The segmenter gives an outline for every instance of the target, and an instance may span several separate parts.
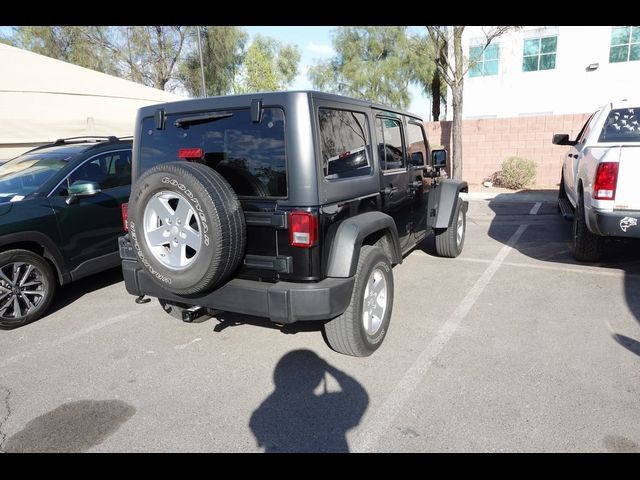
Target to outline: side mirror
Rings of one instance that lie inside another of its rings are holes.
[[[101,192],[100,186],[97,182],[81,180],[77,180],[69,188],[69,194],[65,201],[69,205],[76,203],[80,197],[89,196],[93,196]]]
[[[567,134],[554,134],[552,139],[552,143],[556,145],[574,145],[578,142],[569,140],[569,135]]]
[[[447,154],[446,150],[442,149],[436,149],[431,151],[431,161],[432,167],[437,168],[446,168],[447,162]]]
[[[413,167],[424,167],[424,158],[422,152],[413,152],[412,154],[411,152],[411,157],[410,162]]]

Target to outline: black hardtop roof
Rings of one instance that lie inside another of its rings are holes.
[[[205,108],[229,108],[227,105],[220,107],[215,106],[215,101],[224,99],[225,105],[232,101],[240,105],[246,105],[247,107],[251,104],[251,100],[258,98],[262,100],[264,105],[275,104],[285,104],[288,97],[295,95],[305,95],[320,99],[349,103],[360,106],[380,109],[403,115],[409,116],[421,121],[423,119],[418,115],[392,107],[369,101],[335,94],[311,90],[298,90],[294,91],[262,92],[235,95],[217,96],[198,98],[193,98],[142,107],[139,111],[143,116],[153,115],[154,111],[161,107],[167,107],[169,110],[177,112],[193,109],[201,110]],[[210,103],[214,103],[213,107]]]

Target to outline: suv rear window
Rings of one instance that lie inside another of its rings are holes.
[[[283,197],[287,196],[284,111],[280,108],[266,107],[263,111],[261,123],[252,123],[249,109],[209,112],[193,112],[168,115],[163,131],[156,129],[153,116],[143,119],[140,146],[140,173],[160,163],[178,161],[180,149],[202,149],[203,158],[194,160],[205,164],[215,169],[228,181],[238,196],[267,197]]]
[[[640,142],[640,112],[640,108],[626,108],[624,109],[615,109],[610,112],[608,116],[599,138],[598,142]]]

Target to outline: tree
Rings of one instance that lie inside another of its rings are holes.
[[[120,74],[117,64],[113,62],[108,50],[95,45],[88,41],[89,30],[93,30],[93,35],[106,35],[108,27],[96,26],[91,27],[83,26],[20,26],[13,28],[12,35],[6,39],[12,45],[43,55],[109,74],[116,75]]]
[[[316,64],[309,71],[308,75],[315,88],[391,105],[400,108],[406,108],[410,101],[408,86],[409,82],[416,79],[410,64],[409,40],[406,34],[407,26],[346,26],[337,28],[332,40],[336,54],[333,58]]]
[[[243,62],[248,35],[241,27],[233,26],[208,26],[199,28],[202,39],[202,50],[206,91],[206,95],[224,95],[232,93],[234,88],[234,80]],[[201,94],[201,77],[199,52],[196,50],[188,54],[180,68],[179,78],[192,96],[197,96]]]
[[[437,121],[440,115],[440,106],[442,102],[442,98],[446,98],[446,84],[441,81],[441,77],[436,67],[434,59],[439,56],[438,50],[443,50],[439,46],[433,43],[429,36],[417,35],[411,35],[409,39],[410,70],[412,75],[412,81],[422,87],[424,91],[432,100],[432,120]]]
[[[273,38],[256,35],[246,53],[240,78],[236,86],[238,93],[282,90],[289,86],[296,76],[301,55],[299,50],[296,46],[289,44],[284,45]]]
[[[440,75],[451,89],[452,93],[452,108],[453,114],[452,137],[452,151],[453,178],[461,180],[463,173],[462,140],[462,117],[464,77],[470,68],[474,66],[485,50],[494,39],[516,27],[504,26],[483,27],[483,42],[476,54],[475,58],[469,59],[464,55],[462,44],[462,37],[465,27],[459,26],[448,27],[426,26],[431,41],[438,47],[426,53],[432,55]],[[443,51],[447,51],[451,46],[453,51],[444,56]]]

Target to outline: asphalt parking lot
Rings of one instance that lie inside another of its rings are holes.
[[[464,252],[455,260],[435,257],[431,238],[395,269],[395,305],[389,333],[382,347],[370,358],[340,356],[325,345],[318,327],[306,324],[279,329],[262,320],[227,314],[188,325],[165,314],[156,301],[138,306],[126,292],[118,270],[64,288],[48,317],[17,330],[0,330],[0,451],[182,452],[339,451],[364,452],[640,452],[640,250],[637,243],[612,243],[602,264],[586,266],[573,261],[569,248],[570,225],[557,214],[550,191],[535,195],[499,195],[492,200],[471,199]]]

